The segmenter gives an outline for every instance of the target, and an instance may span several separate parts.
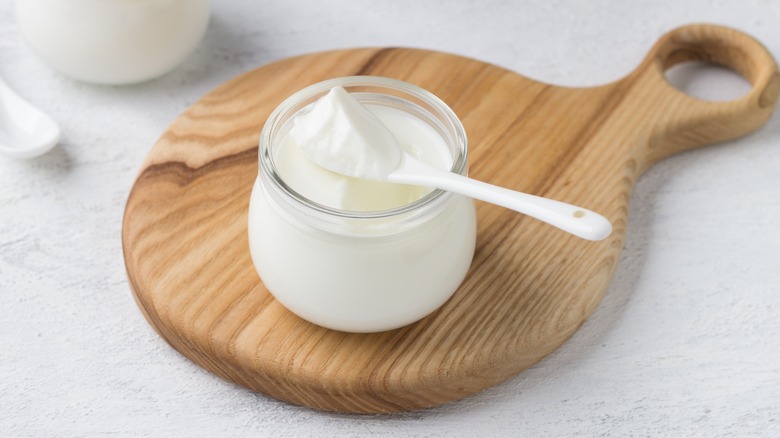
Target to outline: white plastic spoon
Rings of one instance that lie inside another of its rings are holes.
[[[0,153],[14,158],[25,159],[32,158],[44,154],[56,145],[60,137],[60,129],[58,124],[50,117],[17,95],[4,81],[0,78]]]
[[[437,188],[457,193],[505,207],[533,217],[579,237],[589,240],[602,240],[612,232],[612,226],[606,218],[592,211],[572,205],[495,186],[425,164],[403,151],[392,134],[382,122],[341,87],[334,87],[327,95],[322,97],[305,113],[297,117],[290,133],[306,156],[316,164],[335,173],[357,178]]]
[[[505,207],[538,219],[581,238],[594,241],[601,240],[609,236],[612,230],[611,224],[605,217],[592,211],[569,204],[496,186],[436,168],[418,160],[404,152],[400,166],[387,175],[386,180],[390,182],[437,188],[453,192]]]

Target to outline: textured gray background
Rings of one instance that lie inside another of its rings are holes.
[[[627,74],[662,33],[679,24],[701,21],[725,23],[750,32],[780,56],[780,2],[772,0],[729,1],[426,1],[347,2],[215,0],[213,18],[201,47],[183,66],[158,80],[130,87],[105,87],[77,83],[50,70],[29,51],[16,29],[11,1],[0,4],[0,74],[22,95],[61,122],[65,135],[60,146],[44,157],[26,163],[0,157],[0,436],[507,436],[659,436],[780,436],[780,118],[776,114],[762,131],[741,140],[686,153],[658,164],[641,179],[634,194],[626,246],[614,282],[594,315],[571,340],[541,363],[503,384],[456,403],[424,411],[390,416],[331,415],[281,403],[210,375],[175,352],[153,332],[134,305],[125,277],[120,240],[123,206],[142,158],[171,120],[208,90],[243,71],[287,56],[326,49],[359,46],[413,46],[458,53],[504,66],[536,79],[580,87],[607,82]],[[739,92],[741,84],[734,77],[709,76],[727,92]]]

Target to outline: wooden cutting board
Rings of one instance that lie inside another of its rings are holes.
[[[740,137],[760,127],[773,111],[780,89],[780,77],[772,56],[756,40],[732,29],[709,25],[690,25],[664,35],[634,72],[617,82],[593,88],[564,88],[541,83],[484,62],[432,51],[396,48],[340,50],[297,57],[263,66],[226,83],[202,98],[174,121],[147,156],[127,202],[122,235],[128,277],[140,310],[164,339],[185,356],[221,377],[276,398],[319,409],[349,412],[389,412],[428,407],[464,397],[505,380],[540,360],[571,336],[595,308],[610,282],[623,245],[631,190],[639,175],[657,160],[688,148]],[[469,137],[471,176],[496,184],[576,204],[605,214],[615,226],[610,238],[596,243],[580,240],[530,218],[479,202],[476,258],[465,281],[452,298],[435,313],[403,329],[373,334],[353,334],[327,330],[300,319],[281,306],[266,290],[253,268],[248,251],[246,213],[257,166],[258,136],[267,116],[286,96],[314,82],[347,75],[377,75],[400,79],[423,87],[442,98],[462,120]],[[754,85],[748,95],[730,102],[705,102],[683,94],[665,82],[664,71],[676,63],[693,60],[713,61],[738,71]]]

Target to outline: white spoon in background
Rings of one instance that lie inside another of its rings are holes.
[[[39,156],[47,152],[56,145],[60,137],[60,129],[58,124],[47,115],[17,95],[4,81],[0,78],[0,153],[14,158],[27,159]]]
[[[300,148],[310,160],[322,167],[336,173],[356,178],[437,188],[457,193],[505,207],[533,217],[584,239],[591,240],[602,240],[612,232],[611,223],[604,217],[590,210],[553,200],[502,188],[434,167],[418,160],[407,153],[399,146],[393,135],[382,122],[341,87],[334,87],[328,94],[322,97],[305,113],[297,117],[290,133]]]

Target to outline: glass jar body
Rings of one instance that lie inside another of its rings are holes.
[[[303,197],[285,183],[274,167],[274,147],[286,133],[294,116],[335,85],[343,86],[362,102],[399,108],[433,126],[445,140],[452,158],[452,171],[466,175],[467,147],[462,126],[450,109],[430,93],[403,82],[373,77],[351,77],[327,81],[307,88],[287,99],[267,120],[260,141],[260,172],[253,188],[248,217],[249,244],[254,264],[264,284],[278,301],[294,313],[309,321],[327,328],[352,332],[374,332],[397,328],[421,319],[442,305],[453,294],[465,277],[473,258],[476,236],[476,214],[473,201],[469,198],[437,190],[414,202],[392,210],[364,212],[338,210],[321,205]]]

